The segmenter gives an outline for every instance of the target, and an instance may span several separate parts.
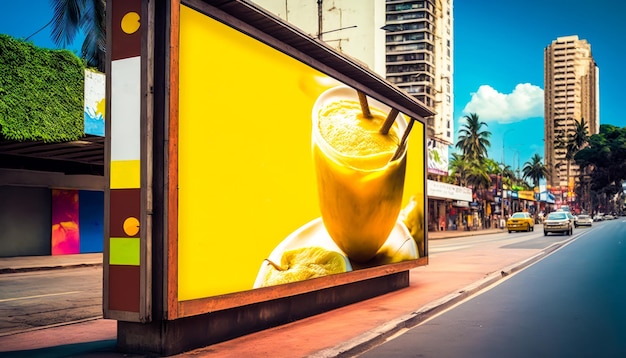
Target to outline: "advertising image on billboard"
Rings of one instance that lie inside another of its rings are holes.
[[[424,161],[423,124],[398,113],[391,128],[383,135],[380,129],[392,109],[371,97],[366,99],[370,114],[365,113],[357,91],[297,60],[253,38],[186,6],[180,8],[178,182],[178,299],[182,301],[210,297],[299,281],[416,259],[423,255]],[[404,133],[411,131],[405,145],[400,144]]]
[[[448,175],[448,146],[444,143],[431,138],[427,139],[428,159],[428,172],[439,175]]]

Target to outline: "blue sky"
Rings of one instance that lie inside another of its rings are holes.
[[[574,35],[589,42],[600,73],[600,123],[626,127],[626,114],[622,105],[625,101],[626,65],[626,2],[615,0],[597,0],[592,2],[577,0],[528,0],[524,1],[456,0],[454,4],[454,59],[455,131],[459,130],[463,115],[476,112],[492,133],[489,157],[501,163],[503,155],[503,133],[504,141],[505,162],[514,168],[521,167],[536,153],[544,159],[543,106],[543,49],[558,37]]]
[[[600,123],[626,127],[626,112],[619,105],[625,101],[626,93],[623,88],[626,83],[626,21],[626,2],[615,0],[597,0],[593,2],[578,0],[529,0],[525,1],[455,0],[454,5],[454,102],[455,132],[459,129],[463,115],[476,112],[492,133],[489,157],[501,162],[504,154],[506,164],[520,167],[536,153],[543,157],[543,49],[559,36],[577,35],[591,44],[592,52],[600,70]],[[48,23],[52,12],[49,0],[36,0],[32,2],[20,1],[4,1],[0,6],[0,32],[24,39]],[[36,46],[56,48],[50,37],[50,26],[30,38]],[[80,41],[64,46],[77,54],[80,50]]]
[[[18,1],[2,0],[0,4],[0,33],[7,34],[19,39],[25,39],[31,36],[29,40],[37,46],[47,48],[58,48],[51,39],[51,25],[49,25],[42,30],[37,32],[51,20],[52,16],[51,0]],[[72,43],[61,47],[66,48],[79,55],[82,44],[82,38]]]

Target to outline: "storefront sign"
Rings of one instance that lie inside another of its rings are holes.
[[[469,202],[465,201],[455,201],[454,203],[453,201],[453,206],[458,207],[465,208],[469,208]]]
[[[428,180],[427,183],[428,187],[427,188],[428,197],[432,197],[439,198],[456,200],[465,201],[472,201],[472,189],[467,188],[446,183],[438,182],[432,180]]]
[[[534,191],[518,191],[518,198],[524,200],[535,200],[535,195]]]
[[[547,192],[543,191],[545,192],[540,193],[539,197],[539,201],[548,203],[549,204],[554,204],[555,200],[555,196],[551,193]]]

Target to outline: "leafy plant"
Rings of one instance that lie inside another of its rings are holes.
[[[82,60],[68,50],[52,50],[39,48],[30,43],[18,40],[6,35],[0,34],[0,139],[23,141],[33,141],[58,142],[76,140],[84,135],[84,72],[85,66]]]

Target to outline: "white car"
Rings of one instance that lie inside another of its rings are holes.
[[[549,213],[546,219],[543,224],[544,232],[544,236],[546,236],[550,233],[560,233],[566,235],[572,235],[574,227],[574,220],[573,216],[569,212],[559,211]]]
[[[576,227],[583,226],[592,226],[592,223],[593,221],[590,215],[584,214],[579,214],[576,218],[574,222],[574,226]]]

